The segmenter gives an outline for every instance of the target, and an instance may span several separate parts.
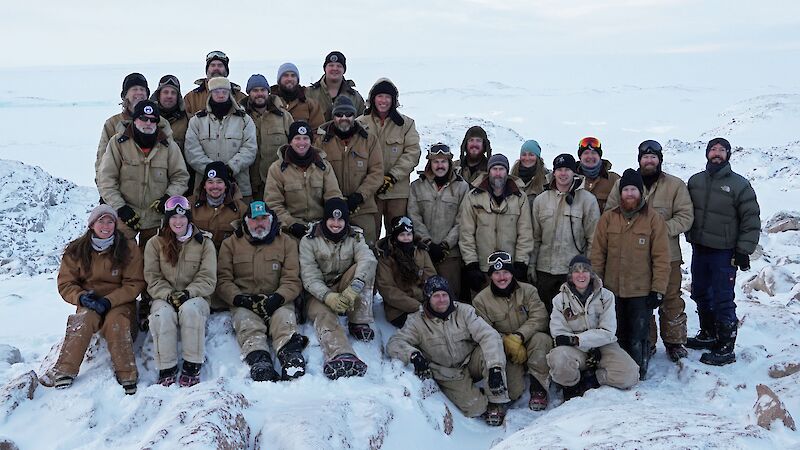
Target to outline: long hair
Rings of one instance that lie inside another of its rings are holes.
[[[79,263],[84,270],[89,271],[92,263],[92,255],[95,251],[92,247],[93,230],[87,228],[87,231],[80,237],[70,242],[65,248],[64,255],[73,259]],[[114,230],[114,242],[110,248],[112,261],[112,269],[120,269],[130,261],[130,251],[127,244],[127,239],[118,228]]]
[[[421,280],[419,273],[419,269],[420,269],[415,260],[415,252],[419,245],[420,240],[416,235],[412,243],[412,251],[409,253],[404,252],[401,248],[394,243],[390,242],[392,248],[391,257],[395,259],[400,275],[400,279],[405,283],[412,285],[418,284]]]
[[[172,230],[169,225],[168,220],[165,220],[158,237],[161,241],[161,252],[165,259],[174,267],[178,262],[180,251],[180,244],[177,239],[177,235]],[[190,220],[188,224],[192,224]]]

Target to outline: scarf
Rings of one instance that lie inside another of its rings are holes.
[[[193,235],[193,227],[191,223],[190,222],[184,235],[185,236],[177,237],[178,242],[183,243],[188,242],[186,241],[190,240]]]
[[[536,165],[530,167],[526,167],[520,164],[519,167],[519,176],[527,185],[536,173]]]
[[[230,110],[232,106],[232,101],[229,97],[225,102],[219,103],[212,100],[209,102],[212,114],[219,120],[221,121]]]
[[[290,145],[286,152],[286,160],[291,163],[301,168],[305,169],[309,167],[314,160],[315,154],[311,148],[309,148],[305,155],[301,157],[297,153]]]
[[[155,146],[157,139],[157,132],[150,134],[143,133],[138,130],[135,126],[132,126],[134,135],[133,138],[136,143],[140,148],[145,149],[151,149]]]
[[[91,240],[91,244],[93,249],[98,252],[102,252],[112,246],[114,242],[114,233],[109,238],[103,239],[96,237],[93,233]]]
[[[224,203],[225,199],[225,195],[223,195],[216,199],[207,196],[206,199],[208,205],[213,208],[216,208],[220,206]]]
[[[596,179],[599,175],[603,167],[603,162],[601,159],[596,166],[591,168],[586,166],[582,163],[580,164],[582,173],[586,178],[591,179]]]
[[[518,286],[516,279],[512,279],[511,283],[504,289],[501,289],[494,284],[495,283],[490,283],[490,287],[493,294],[498,297],[505,298],[510,298],[514,291]]]

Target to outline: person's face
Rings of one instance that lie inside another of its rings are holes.
[[[93,223],[92,228],[94,235],[98,238],[102,239],[106,239],[110,237],[114,232],[116,228],[116,222],[111,215],[104,215],[99,218]]]
[[[527,168],[532,167],[537,163],[538,157],[534,153],[527,152],[520,154],[520,163],[522,166]]]
[[[145,114],[135,119],[134,122],[135,127],[142,133],[147,134],[153,134],[156,132],[157,126],[159,119],[157,116]]]
[[[641,194],[638,188],[632,185],[628,185],[623,188],[621,192],[621,200],[622,208],[629,211],[633,209],[640,204]]]
[[[657,170],[658,166],[660,162],[658,156],[651,154],[644,154],[640,159],[640,170],[642,175],[649,175],[654,174]]]
[[[505,167],[499,165],[495,165],[489,169],[489,174],[491,186],[495,188],[499,189],[505,186],[507,177],[507,171]]]
[[[163,86],[159,92],[159,97],[158,101],[160,106],[166,109],[172,108],[176,106],[178,102],[178,90],[171,86]]]
[[[586,167],[595,167],[600,161],[600,157],[599,153],[595,150],[591,148],[587,148],[587,149],[583,151],[580,157],[581,163]]]
[[[180,237],[185,235],[187,230],[188,223],[188,219],[185,215],[176,214],[171,216],[169,220],[169,226],[175,235]]]
[[[222,178],[214,177],[206,180],[204,187],[206,193],[208,197],[215,198],[219,198],[225,195],[226,185]]]
[[[133,86],[128,89],[125,97],[128,103],[128,107],[130,111],[133,111],[136,105],[141,101],[147,99],[147,89],[142,86]]]
[[[297,135],[292,138],[290,144],[294,151],[301,157],[305,156],[309,149],[311,145],[311,140],[309,136],[305,135]]]
[[[325,65],[325,72],[326,80],[332,81],[336,82],[341,80],[344,73],[344,67],[341,63],[335,62],[330,62]]]
[[[381,93],[376,95],[374,101],[375,107],[380,114],[386,114],[390,110],[392,103],[392,96],[388,94]]]
[[[571,185],[573,181],[574,176],[574,172],[570,168],[564,167],[560,167],[553,172],[556,181],[556,185],[560,190],[564,190],[568,189]]]
[[[398,242],[403,243],[411,243],[413,240],[413,232],[403,231],[398,235],[397,240]]]
[[[348,132],[353,126],[355,119],[355,115],[350,111],[342,113],[342,112],[335,113],[333,118],[335,126],[342,132]]]
[[[725,162],[727,159],[727,151],[723,145],[720,144],[716,144],[710,148],[708,152],[707,160],[713,163],[718,164]]]
[[[258,108],[262,108],[266,106],[269,93],[269,90],[263,87],[255,87],[250,90],[248,94],[253,105]]]
[[[344,219],[340,218],[332,218],[334,217],[326,219],[326,226],[331,233],[336,234],[340,232],[344,229],[345,225]]]
[[[431,160],[431,169],[435,176],[442,177],[446,175],[449,169],[449,165],[450,161],[447,157],[436,157]]]
[[[297,74],[293,72],[289,71],[284,73],[281,77],[279,81],[279,85],[285,90],[290,92],[294,90],[298,86],[299,82]]]
[[[584,270],[578,270],[570,273],[570,277],[572,284],[577,288],[579,292],[585,292],[589,284],[591,277],[591,272]]]
[[[494,271],[491,275],[491,279],[493,283],[497,288],[501,289],[505,289],[511,284],[513,277],[510,271],[503,269]]]
[[[208,68],[206,74],[207,78],[220,77],[224,77],[228,75],[223,62],[218,60],[215,60],[209,63]]]
[[[213,101],[218,103],[222,103],[228,100],[231,92],[227,89],[222,88],[220,89],[215,89],[211,91],[211,96]]]
[[[467,150],[470,157],[476,158],[480,156],[483,152],[483,139],[480,137],[470,137],[467,142]]]
[[[450,299],[449,294],[445,291],[435,291],[431,296],[429,301],[431,308],[434,311],[438,313],[442,313],[446,312],[450,304]]]
[[[245,217],[245,220],[251,235],[257,239],[263,238],[269,233],[272,223],[272,218],[270,214],[267,214],[256,217],[255,219],[249,217]]]

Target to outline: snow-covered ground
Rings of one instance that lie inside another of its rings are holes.
[[[800,230],[762,235],[762,248],[751,269],[737,278],[738,312],[741,322],[737,344],[738,363],[720,368],[701,365],[696,350],[678,366],[667,360],[662,346],[652,362],[648,379],[627,392],[604,387],[561,406],[556,391],[546,412],[529,412],[525,397],[509,412],[504,428],[488,428],[481,421],[465,418],[437,392],[430,392],[404,367],[386,357],[382,349],[392,332],[376,303],[379,341],[354,347],[370,368],[365,378],[330,381],[321,374],[322,356],[310,325],[303,326],[312,343],[306,351],[309,375],[290,383],[253,383],[240,356],[227,313],[209,319],[203,383],[188,389],[156,387],[150,337],[138,336],[139,393],[125,397],[113,376],[104,342],[94,343],[72,388],[62,391],[37,387],[29,400],[14,387],[51,361],[72,308],[57,296],[55,276],[60,248],[83,231],[86,214],[97,198],[92,169],[102,122],[116,112],[121,79],[131,71],[143,71],[154,88],[160,76],[171,71],[179,76],[186,92],[202,69],[202,64],[143,67],[99,66],[0,70],[0,122],[3,126],[0,148],[0,434],[23,448],[433,448],[749,448],[800,448],[800,435],[776,422],[769,431],[756,425],[756,385],[770,386],[791,414],[800,411],[799,374],[773,379],[767,370],[774,365],[800,364]],[[617,172],[636,165],[636,146],[642,139],[655,138],[665,146],[665,170],[686,179],[704,167],[705,141],[718,135],[728,137],[734,146],[732,168],[751,179],[761,202],[763,223],[780,211],[800,210],[797,206],[800,139],[795,135],[800,121],[800,85],[785,72],[771,71],[773,62],[746,67],[722,79],[697,70],[695,58],[663,59],[646,66],[660,69],[636,73],[633,66],[607,64],[593,77],[560,60],[535,62],[506,60],[456,61],[361,61],[349,54],[348,71],[364,95],[375,78],[386,74],[399,85],[402,111],[415,119],[424,147],[441,140],[457,150],[466,128],[477,123],[485,127],[496,151],[516,159],[521,141],[533,138],[541,142],[548,167],[559,152],[575,153],[577,141],[588,134],[599,137]],[[248,73],[264,72],[272,83],[279,61],[241,62],[232,65],[232,80],[244,86]],[[298,61],[304,85],[320,75],[319,61]],[[742,285],[759,273],[775,296]],[[693,305],[686,292],[690,335],[698,328]],[[684,244],[684,269],[688,268],[689,248]],[[19,359],[3,344],[20,349]]]

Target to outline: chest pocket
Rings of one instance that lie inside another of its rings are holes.
[[[140,160],[133,158],[127,158],[123,157],[123,160],[120,169],[120,181],[139,181],[142,174],[142,164]]]
[[[399,128],[395,132],[388,136],[386,140],[384,155],[384,165],[389,166],[393,165],[403,152],[404,144],[403,136],[399,136]]]
[[[194,252],[188,252],[187,256],[186,254],[184,265],[185,263],[186,275],[193,275],[199,270],[201,263],[201,255]]]
[[[357,176],[364,176],[367,171],[368,161],[368,151],[364,148],[350,149],[349,156],[351,169],[354,171]]]
[[[234,278],[251,278],[253,275],[253,263],[252,256],[248,254],[234,254],[233,258],[234,272]]]
[[[239,120],[234,121],[229,119],[230,121],[225,125],[224,134],[225,140],[238,141],[242,141],[244,136],[243,129],[243,123]]]
[[[154,181],[160,184],[168,184],[168,164],[166,160],[161,158],[157,158],[152,160],[150,164],[151,176]],[[164,152],[167,150],[162,148],[159,152]]]

